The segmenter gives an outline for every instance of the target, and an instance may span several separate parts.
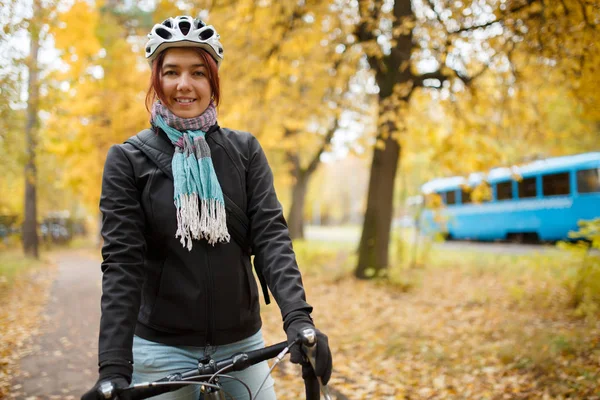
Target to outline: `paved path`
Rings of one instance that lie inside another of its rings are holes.
[[[44,312],[41,334],[35,338],[30,353],[21,359],[20,374],[14,378],[11,393],[12,398],[32,400],[37,399],[79,399],[82,393],[91,387],[97,378],[97,342],[100,311],[101,277],[99,262],[82,252],[55,253],[52,257],[59,267],[58,276],[52,287],[49,301]]]
[[[526,244],[485,242],[455,241],[435,242],[434,245],[437,248],[451,250],[465,250],[485,253],[508,254],[527,254],[542,253],[547,254],[554,251],[559,252],[554,246],[545,244]],[[334,242],[345,243],[351,246],[357,247],[360,239],[361,231],[361,226],[345,226],[339,227],[335,226],[331,227],[327,226],[313,226],[309,225],[305,227],[305,237],[308,239],[323,242]],[[412,230],[408,235],[408,239],[411,243],[415,241]],[[422,245],[424,238],[418,242]]]

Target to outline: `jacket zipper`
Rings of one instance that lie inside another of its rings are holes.
[[[206,244],[206,252],[207,280],[207,288],[206,292],[207,296],[207,312],[206,335],[206,347],[210,348],[213,337],[214,321],[213,298],[212,294],[213,286],[213,281],[211,273],[210,260],[209,254],[210,250],[209,246]]]

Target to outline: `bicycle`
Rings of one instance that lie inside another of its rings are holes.
[[[284,341],[261,349],[243,353],[237,353],[226,359],[216,360],[210,358],[199,360],[198,368],[179,373],[175,373],[153,382],[147,382],[136,384],[124,389],[115,389],[109,381],[98,387],[97,400],[139,400],[144,399],[180,389],[188,385],[200,385],[203,400],[226,400],[226,395],[220,384],[220,378],[234,379],[244,386],[249,394],[250,400],[254,399],[250,388],[242,381],[230,375],[226,375],[225,372],[240,371],[266,360],[273,359],[275,360],[264,380],[256,392],[258,394],[272,371],[282,360],[289,351],[288,343]],[[316,332],[312,329],[305,329],[291,346],[300,344],[304,353],[314,370],[315,366],[316,344]],[[319,390],[323,393],[325,400],[331,400],[328,387],[322,384],[320,377],[316,380],[305,378],[305,391],[307,400],[320,400]]]

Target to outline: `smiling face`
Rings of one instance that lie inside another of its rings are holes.
[[[208,67],[203,59],[195,49],[191,48],[172,48],[167,50],[166,49],[160,73],[160,84],[164,96],[163,101],[166,107],[177,116],[183,118],[193,118],[202,114],[206,109],[210,103],[212,93]]]

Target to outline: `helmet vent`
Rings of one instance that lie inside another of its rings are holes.
[[[169,28],[173,28],[172,23],[170,19],[167,19],[161,24]]]
[[[172,35],[169,31],[163,28],[157,28],[155,31],[157,35],[166,40],[171,39]]]
[[[223,49],[224,48],[220,47],[219,47],[218,51],[219,49],[219,54],[223,54]]]
[[[196,29],[199,29],[207,25],[199,18],[196,18],[194,21],[194,23],[196,27]]]
[[[214,34],[215,33],[214,30],[210,29],[209,29],[202,31],[199,36],[201,40],[207,40],[211,38]]]
[[[179,24],[179,28],[184,36],[186,36],[188,33],[191,27],[191,24],[187,21],[181,21]]]

